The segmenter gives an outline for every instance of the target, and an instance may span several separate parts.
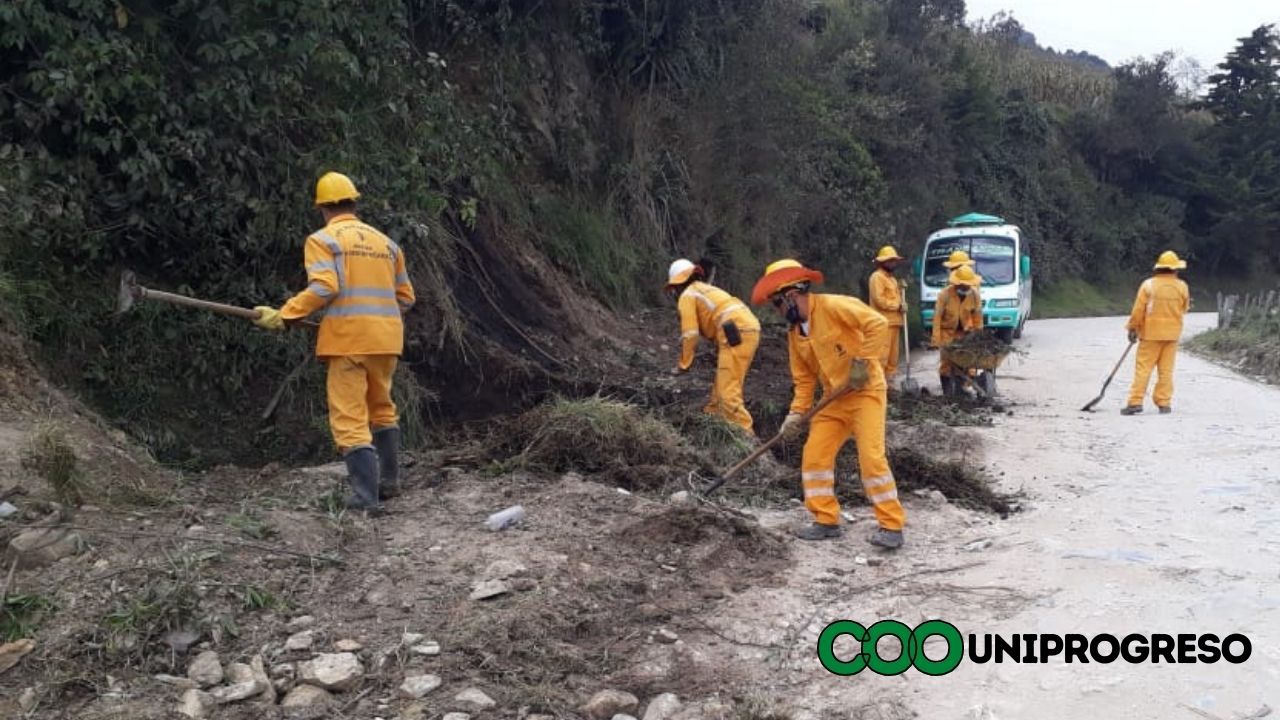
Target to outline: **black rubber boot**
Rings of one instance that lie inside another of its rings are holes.
[[[836,539],[842,536],[843,532],[842,528],[838,525],[824,525],[816,522],[808,526],[793,533],[797,538],[808,541],[818,541],[823,540]]]
[[[378,499],[378,458],[373,448],[361,447],[348,452],[344,458],[348,473],[348,480],[353,492],[346,501],[346,508],[366,511],[372,515],[382,514],[383,509]]]
[[[1124,408],[1120,411],[1120,414],[1127,416],[1135,415],[1143,412],[1143,405],[1131,405]]]
[[[897,549],[902,547],[904,543],[903,531],[897,531],[880,528],[867,540],[872,544],[887,549]]]
[[[380,500],[386,500],[397,497],[401,494],[401,489],[398,474],[398,453],[400,442],[400,429],[396,427],[387,427],[374,432],[372,436],[378,459],[380,473],[378,489],[378,496]]]
[[[1159,414],[1171,414],[1172,410],[1171,406],[1159,406]]]

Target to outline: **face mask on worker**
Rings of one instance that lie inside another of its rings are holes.
[[[970,289],[966,286],[959,286],[956,291],[959,296],[963,298],[968,296],[970,293]]]

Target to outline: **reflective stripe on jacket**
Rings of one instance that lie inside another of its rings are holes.
[[[325,311],[318,335],[316,354],[321,357],[356,355],[401,355],[403,348],[403,313],[415,303],[415,295],[407,274],[404,256],[399,246],[376,229],[359,221],[353,214],[336,216],[326,227],[307,238],[304,251],[309,286],[282,307],[281,316],[287,320],[305,317],[321,309]]]

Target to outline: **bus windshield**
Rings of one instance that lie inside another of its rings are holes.
[[[924,284],[933,287],[941,287],[947,285],[950,271],[943,264],[954,250],[965,250],[975,262],[975,271],[982,277],[984,285],[1006,285],[1016,280],[1016,248],[1014,239],[1003,237],[980,236],[947,238],[935,241],[926,248]]]

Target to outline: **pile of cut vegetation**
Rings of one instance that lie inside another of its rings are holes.
[[[1002,518],[1019,509],[1015,495],[1000,493],[993,489],[988,478],[967,464],[949,460],[935,460],[914,449],[904,448],[890,451],[890,459],[899,492],[908,492],[920,489],[937,489],[952,503],[975,510],[998,513]]]
[[[1006,411],[1002,405],[994,404],[986,399],[965,397],[950,398],[934,395],[897,393],[892,397],[888,410],[888,419],[911,425],[918,425],[931,422],[939,422],[947,426],[958,427],[989,426],[993,424],[993,415]]]
[[[672,426],[637,406],[603,397],[594,396],[582,399],[555,399],[500,423],[485,453],[504,470],[521,469],[552,472],[608,473],[622,486],[634,489],[655,489],[694,470],[709,471],[711,465]]]

